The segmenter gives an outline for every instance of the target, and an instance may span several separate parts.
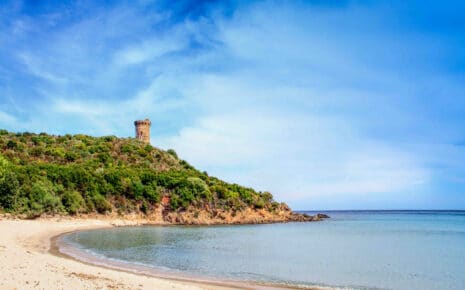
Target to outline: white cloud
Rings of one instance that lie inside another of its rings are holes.
[[[166,97],[175,89],[176,85],[172,79],[161,77],[156,79],[146,87],[141,88],[135,94],[130,97],[119,100],[111,99],[106,100],[101,98],[97,99],[89,99],[75,94],[71,97],[66,98],[60,97],[42,90],[40,92],[42,95],[47,97],[47,101],[38,105],[37,111],[48,116],[44,120],[54,117],[63,120],[61,123],[73,127],[71,132],[78,133],[84,133],[96,135],[109,134],[113,134],[119,136],[133,136],[133,121],[138,118],[146,118],[146,117],[159,119],[162,115],[170,115],[174,112],[188,106],[187,100],[182,98],[172,98]],[[43,120],[36,120],[36,126],[44,126]],[[160,128],[154,128],[154,131],[159,131]],[[57,129],[57,123],[53,127]]]
[[[222,176],[233,182],[243,183],[264,190],[272,190],[276,195],[277,199],[290,201],[315,197],[327,197],[343,194],[352,195],[385,193],[406,190],[423,186],[429,181],[429,173],[415,157],[409,153],[365,138],[340,120],[328,118],[316,118],[306,115],[283,115],[278,112],[260,113],[246,110],[224,115],[209,116],[201,119],[197,124],[182,129],[179,135],[156,141],[163,146],[175,148],[181,157],[214,175]]]
[[[186,43],[185,39],[178,39],[172,36],[169,38],[160,38],[148,41],[143,42],[138,44],[134,44],[119,51],[115,54],[114,58],[114,62],[118,65],[124,66],[129,65],[142,64],[169,53],[175,52],[185,47]]]
[[[18,57],[19,57],[25,66],[29,74],[33,75],[47,81],[58,84],[65,84],[69,81],[64,77],[60,76],[44,68],[48,65],[43,65],[41,61],[37,58],[25,53],[21,53]]]
[[[100,116],[102,117],[110,113],[114,105],[111,103],[106,103],[103,101],[87,101],[67,99],[61,99],[55,98],[53,101],[52,109],[56,112],[62,114],[75,114],[83,116]]]
[[[13,116],[5,112],[0,111],[0,123],[3,125],[10,125],[16,122],[16,118]]]

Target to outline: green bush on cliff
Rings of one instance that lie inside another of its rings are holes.
[[[168,148],[167,153],[171,155],[175,158],[178,159],[178,156],[175,150],[173,149],[169,149]]]
[[[105,213],[115,210],[119,213],[128,213],[134,211],[147,213],[159,204],[162,196],[169,196],[171,210],[184,210],[190,207],[203,208],[218,208],[240,210],[248,207],[276,209],[276,204],[269,193],[260,193],[248,188],[235,184],[229,184],[196,169],[186,161],[179,159],[174,150],[164,151],[132,138],[117,138],[113,136],[95,137],[80,134],[76,135],[54,136],[45,134],[21,133],[14,134],[0,129],[0,211],[36,216],[43,213],[54,214],[71,214],[96,212]]]
[[[81,210],[85,204],[84,200],[79,192],[75,190],[70,190],[72,191],[66,191],[62,196],[62,203],[66,211],[71,214],[76,214],[81,211]]]
[[[0,179],[0,205],[5,209],[10,210],[14,209],[15,201],[17,199],[20,186],[15,174],[12,172],[6,172]]]
[[[109,211],[111,211],[111,204],[101,195],[97,193],[93,196],[92,200],[96,210],[99,213],[105,213]]]
[[[35,214],[39,214],[45,212],[54,214],[62,211],[62,207],[61,200],[56,194],[54,186],[49,182],[42,182],[40,181],[33,184],[29,194],[30,206],[31,211]]]
[[[148,201],[154,203],[158,203],[160,200],[160,191],[157,185],[157,184],[152,182],[152,183],[149,184],[144,186],[143,197]]]
[[[7,210],[11,210],[14,208],[15,202],[19,192],[19,183],[17,179],[16,175],[12,170],[13,168],[10,163],[4,157],[0,155],[0,207],[1,207]]]

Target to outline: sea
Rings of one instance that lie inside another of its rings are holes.
[[[124,227],[74,232],[61,237],[61,241],[76,252],[93,257],[100,263],[117,263],[120,267],[152,270],[173,275],[206,279],[236,281],[305,287],[326,287],[330,289],[465,289],[465,211],[318,211],[327,214],[332,218],[319,222],[218,226],[154,226]]]

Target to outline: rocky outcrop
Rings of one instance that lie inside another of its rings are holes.
[[[240,224],[260,224],[275,223],[298,222],[307,222],[320,221],[329,217],[328,215],[319,213],[315,215],[310,215],[303,213],[292,212],[287,205],[281,204],[276,210],[264,209],[255,209],[251,207],[239,211],[219,209],[212,209],[207,206],[201,209],[191,206],[187,210],[177,211],[170,210],[169,204],[160,204],[151,210],[149,214],[143,214],[142,212],[122,213],[118,213],[115,211],[105,214],[98,214],[94,213],[88,214],[81,214],[74,216],[55,214],[57,215],[49,215],[43,214],[35,218],[62,218],[66,219],[81,218],[87,218],[107,220],[116,220],[131,224],[173,225],[197,225]],[[5,214],[0,214],[0,219],[17,218],[26,218],[26,216]]]
[[[316,215],[316,218],[320,219],[324,219],[329,218],[331,217],[325,214],[319,213]]]
[[[106,220],[116,220],[122,223],[121,225],[140,225],[144,224],[161,225],[197,225],[240,224],[259,224],[276,223],[299,222],[307,222],[320,221],[328,217],[327,215],[319,214],[313,216],[305,214],[293,212],[289,210],[282,210],[271,212],[265,209],[254,209],[248,208],[241,211],[211,210],[200,210],[193,208],[183,211],[176,212],[172,211],[166,211],[163,206],[159,206],[149,214],[135,213],[118,214],[114,212],[107,214],[82,214],[74,216],[64,215],[48,215],[44,214],[36,217],[46,219],[50,218],[67,219],[79,219],[86,218]],[[0,214],[0,219],[8,219],[25,218],[25,216],[4,214]]]
[[[317,215],[313,216],[304,214],[292,212],[288,207],[282,207],[274,211],[272,211],[265,209],[255,209],[249,208],[239,211],[215,209],[200,209],[191,207],[183,211],[165,211],[162,205],[152,213],[146,217],[150,223],[161,223],[174,224],[197,225],[230,224],[251,224],[274,223],[297,222],[302,222],[319,221],[323,219],[323,215]]]

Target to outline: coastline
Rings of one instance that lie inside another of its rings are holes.
[[[75,231],[121,226],[140,226],[146,224],[141,221],[114,219],[78,219],[58,217],[33,220],[8,219],[0,218],[0,258],[5,262],[0,265],[0,289],[65,289],[69,288],[80,289],[93,289],[97,288],[110,289],[237,289],[300,289],[296,287],[289,287],[282,285],[269,285],[244,282],[199,279],[188,277],[166,275],[162,272],[150,273],[115,267],[108,265],[100,265],[76,259],[59,251],[57,241],[61,235]],[[328,288],[306,288],[304,289],[328,289]]]

